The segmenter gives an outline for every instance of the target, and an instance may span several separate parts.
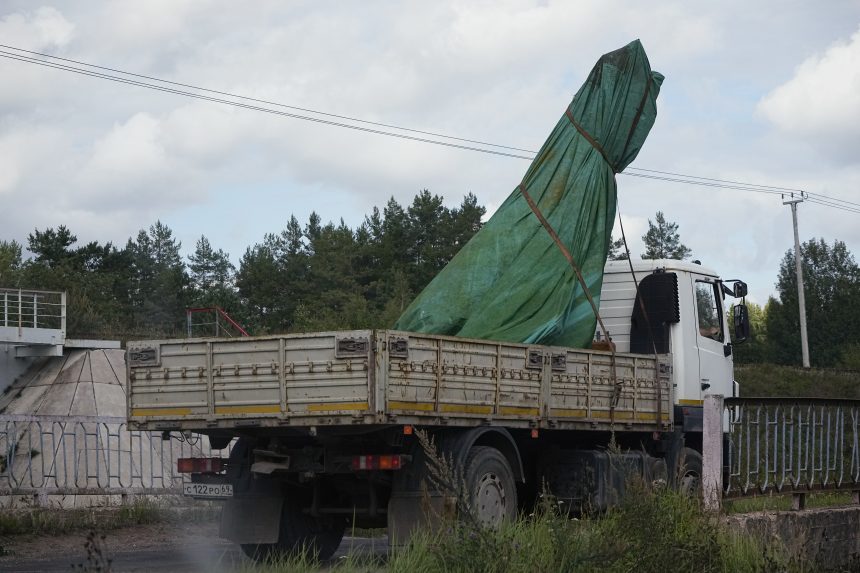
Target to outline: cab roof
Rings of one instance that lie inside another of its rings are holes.
[[[671,259],[632,259],[632,264],[633,268],[636,273],[645,272],[652,272],[656,270],[661,269],[668,271],[675,271],[695,273],[710,276],[716,278],[720,278],[717,272],[709,268],[693,262]],[[630,263],[626,260],[618,261],[607,261],[604,272],[606,274],[630,273]]]

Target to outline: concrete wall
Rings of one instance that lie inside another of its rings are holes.
[[[814,509],[799,511],[771,512],[760,512],[727,516],[726,519],[731,526],[742,532],[758,536],[767,541],[775,540],[785,546],[791,554],[802,557],[815,564],[816,570],[855,570],[854,566],[860,568],[860,505],[851,507]]]
[[[35,359],[33,358],[16,358],[13,344],[0,343],[0,393],[8,387],[29,368]]]

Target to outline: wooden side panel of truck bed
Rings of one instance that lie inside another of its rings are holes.
[[[137,427],[152,429],[178,428],[197,429],[218,427],[380,424],[475,425],[490,423],[518,427],[603,429],[614,423],[620,427],[669,427],[672,413],[671,357],[616,354],[614,372],[610,353],[498,342],[405,332],[360,330],[232,339],[197,339],[130,342],[127,355],[129,421]]]

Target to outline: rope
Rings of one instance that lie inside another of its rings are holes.
[[[629,249],[627,242],[620,211],[620,204],[618,205],[619,219],[619,223],[622,235],[622,239],[624,246],[631,274],[635,287],[635,299],[638,300],[645,320],[655,359],[655,383],[657,394],[657,418],[656,423],[659,429],[662,421],[662,389],[659,377],[659,358],[652,330],[651,325],[643,299],[639,295],[639,284],[636,278]]]

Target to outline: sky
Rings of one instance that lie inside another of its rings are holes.
[[[639,37],[654,69],[665,75],[655,125],[633,167],[805,190],[860,204],[860,1],[661,2],[587,1],[385,2],[149,0],[145,2],[27,2],[0,0],[0,44],[298,107],[528,149],[538,150],[599,57]],[[528,167],[528,161],[381,136],[164,93],[0,58],[0,240],[25,241],[33,230],[66,225],[80,241],[124,242],[159,219],[173,230],[188,255],[202,234],[237,262],[247,247],[284,228],[291,214],[304,223],[311,212],[356,227],[372,209],[393,197],[405,206],[425,187],[454,207],[471,191],[491,212],[510,194]],[[618,177],[619,206],[633,254],[643,252],[641,237],[657,210],[679,225],[680,237],[698,259],[724,276],[748,281],[752,300],[763,304],[773,292],[780,261],[793,242],[791,213],[778,196],[622,176]],[[860,214],[805,202],[799,206],[800,237],[843,241],[860,256]]]

